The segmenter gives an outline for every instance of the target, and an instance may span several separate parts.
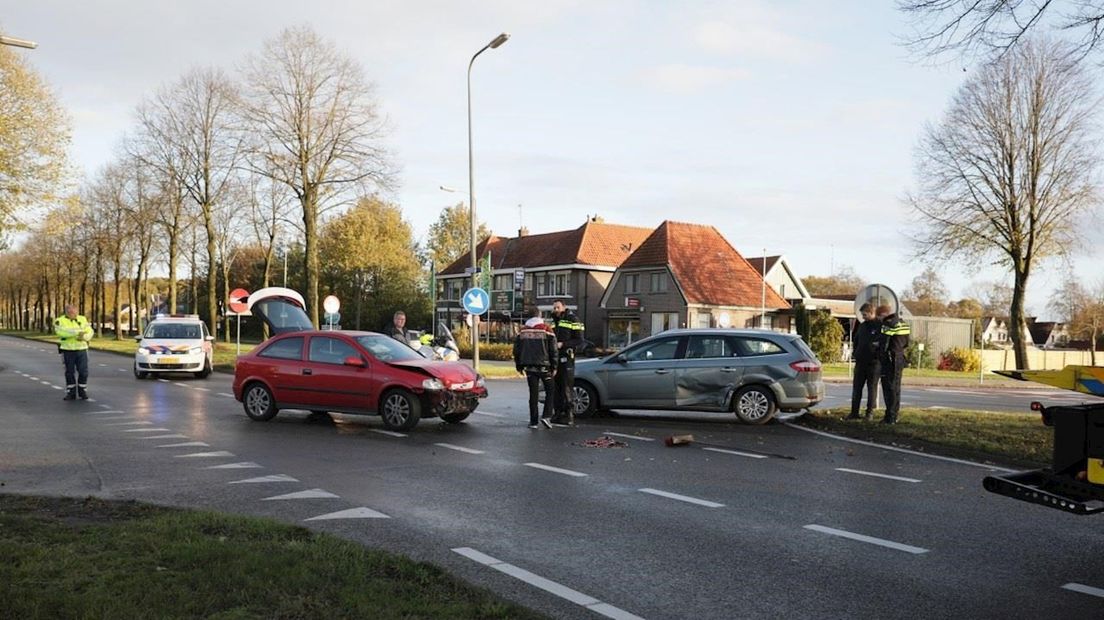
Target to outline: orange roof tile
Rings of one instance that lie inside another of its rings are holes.
[[[727,306],[759,307],[762,301],[763,285],[762,277],[748,261],[712,226],[664,221],[620,267],[624,268],[669,266],[688,303]],[[770,286],[766,286],[766,309],[781,309],[791,307]]]

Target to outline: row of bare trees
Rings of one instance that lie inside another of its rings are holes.
[[[14,328],[42,327],[70,299],[101,324],[109,321],[121,338],[124,302],[139,313],[151,304],[151,274],[167,274],[167,281],[154,287],[169,311],[198,311],[216,334],[220,300],[229,297],[236,255],[246,246],[263,258],[263,284],[268,286],[280,248],[296,247],[309,313],[317,326],[319,315],[319,229],[326,215],[391,185],[394,174],[383,140],[387,131],[372,86],[360,64],[307,27],[288,28],[243,61],[234,74],[216,67],[195,69],[158,89],[136,107],[134,127],[123,137],[112,161],[86,180],[75,197],[51,208],[33,227],[19,250],[0,255],[0,322]],[[188,307],[182,307],[181,266],[187,264]]]

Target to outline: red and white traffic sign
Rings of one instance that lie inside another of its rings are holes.
[[[237,288],[230,292],[228,302],[228,306],[231,311],[235,313],[244,313],[248,308],[247,300],[250,294],[248,291],[242,288]]]

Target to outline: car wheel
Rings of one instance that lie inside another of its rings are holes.
[[[744,388],[737,392],[734,399],[734,410],[737,417],[742,421],[749,424],[763,424],[772,419],[776,411],[776,406],[773,395],[765,386],[753,385]]]
[[[462,412],[460,413],[455,413],[442,415],[441,418],[446,422],[450,424],[457,424],[468,418],[471,412]]]
[[[418,398],[408,391],[396,389],[389,391],[383,395],[380,405],[380,413],[385,427],[391,430],[398,430],[405,431],[413,429],[421,418],[421,403]]]
[[[246,386],[243,397],[243,407],[246,414],[250,419],[257,421],[266,421],[272,419],[278,411],[274,398],[270,390],[262,384],[254,382]]]
[[[595,416],[598,409],[598,396],[596,390],[587,382],[576,383],[573,387],[575,416],[583,418]]]
[[[149,377],[150,373],[143,371],[139,371],[137,364],[134,365],[133,372],[136,379],[143,380]]]
[[[204,379],[208,377],[212,371],[212,367],[209,359],[205,360],[205,364],[203,370],[195,373],[196,378]]]

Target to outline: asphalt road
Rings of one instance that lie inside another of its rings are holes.
[[[60,357],[41,344],[0,337],[0,491],[101,496],[275,517],[439,564],[465,579],[556,617],[672,618],[849,617],[1098,618],[1104,615],[1104,519],[1072,515],[984,493],[980,483],[988,468],[826,438],[784,425],[745,427],[724,416],[622,412],[621,417],[589,421],[575,428],[527,430],[523,383],[492,381],[492,395],[464,425],[448,425],[429,419],[404,436],[384,433],[378,419],[336,415],[332,423],[311,423],[304,412],[283,412],[269,423],[250,422],[229,394],[230,377],[216,374],[207,380],[136,381],[125,357],[92,353],[91,402],[62,402]],[[614,432],[627,448],[587,448],[580,442]],[[693,446],[669,448],[661,444],[665,435],[693,432]]]

